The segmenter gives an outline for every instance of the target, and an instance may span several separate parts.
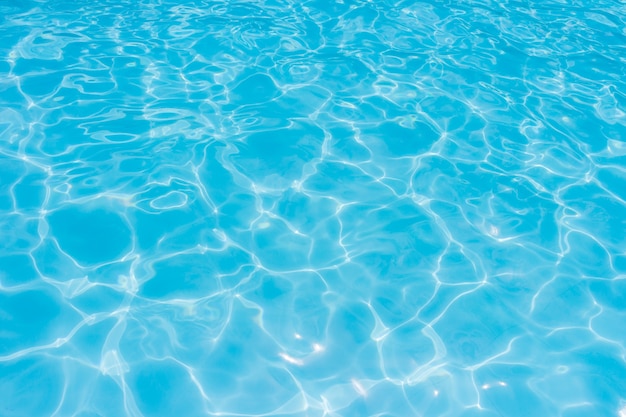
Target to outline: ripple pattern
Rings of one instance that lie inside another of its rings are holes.
[[[472,1],[262,0],[243,1],[101,0],[87,2],[26,0],[0,3],[0,415],[7,417],[291,416],[295,417],[430,416],[626,416],[626,7],[623,1]]]

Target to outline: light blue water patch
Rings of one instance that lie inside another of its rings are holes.
[[[471,0],[462,2],[270,1],[241,2],[145,0],[131,4],[114,0],[83,3],[55,0],[0,3],[0,416],[110,417],[229,416],[357,417],[454,416],[626,416],[626,52],[626,8],[617,2],[574,3]]]

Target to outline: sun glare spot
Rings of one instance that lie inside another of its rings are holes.
[[[279,356],[284,360],[289,363],[302,366],[305,363],[300,359],[294,358],[290,356],[285,353],[280,353]]]
[[[358,394],[364,397],[366,396],[367,392],[367,390],[361,385],[359,381],[353,378],[351,381],[353,387]]]

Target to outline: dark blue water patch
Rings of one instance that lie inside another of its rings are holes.
[[[254,291],[252,300],[257,299],[262,302],[267,302],[275,300],[280,302],[280,298],[288,295],[293,289],[293,284],[289,281],[283,278],[270,276],[266,276],[259,280],[260,286]]]
[[[0,321],[4,334],[2,344],[0,344],[0,355],[11,354],[30,347],[46,345],[55,341],[56,339],[66,337],[72,328],[79,322],[80,316],[64,302],[62,297],[53,289],[24,291],[14,294],[6,293],[0,294]]]
[[[98,322],[83,325],[72,337],[68,344],[68,349],[72,354],[73,357],[81,359],[98,366],[102,360],[102,356],[106,341],[109,335],[118,322],[117,318],[108,318]]]
[[[172,360],[157,361],[153,360],[145,360],[144,362],[136,363],[128,377],[130,386],[136,394],[135,398],[140,409],[145,416],[161,416],[165,413],[169,415],[181,413],[191,417],[199,417],[204,415],[202,408],[196,405],[203,402],[197,386],[193,382],[189,373],[184,367]]]
[[[238,169],[252,180],[256,182],[263,183],[267,181],[269,177],[277,177],[281,183],[293,181],[301,177],[303,166],[312,159],[319,156],[324,136],[322,130],[308,123],[300,122],[294,122],[290,128],[252,134],[243,142],[236,144],[240,152],[231,157]]]
[[[117,259],[131,247],[132,239],[132,233],[124,217],[111,209],[94,207],[88,208],[76,206],[67,206],[51,213],[48,217],[50,228],[61,248],[73,258],[81,264],[92,265]]]
[[[13,194],[16,206],[25,211],[41,209],[46,195],[46,188],[45,181],[49,176],[41,172],[34,172],[29,174],[22,176],[20,180],[13,188]]]
[[[10,287],[25,284],[39,278],[39,274],[35,267],[32,257],[25,254],[11,254],[13,255],[0,256],[0,284],[4,287]]]
[[[59,363],[47,360],[42,357],[31,357],[26,359],[0,363],[0,388],[3,398],[0,402],[0,414],[4,417],[23,417],[24,415],[35,416],[53,415],[63,397],[64,377],[63,367]]]
[[[26,106],[28,102],[18,87],[14,86],[6,85],[0,85],[0,93],[2,93],[2,98],[12,103],[19,103]],[[5,126],[4,129],[8,129],[4,131],[0,128],[0,133],[4,133],[8,131],[9,127],[14,131],[21,131],[22,134],[26,134],[25,126],[20,126],[18,121],[18,126],[15,126],[14,122],[10,122],[7,120],[2,120],[0,123],[0,127]],[[3,76],[7,75],[2,74]]]
[[[360,345],[367,341],[370,337],[371,332],[374,326],[374,321],[371,313],[365,304],[352,304],[336,310],[335,310],[331,318],[329,329],[330,333],[336,335],[333,342],[344,347],[346,349]]]
[[[275,98],[280,94],[280,90],[276,85],[271,77],[265,74],[256,73],[245,78],[235,87],[230,91],[230,103],[234,105],[243,105],[266,102]]]
[[[95,285],[71,299],[71,304],[86,314],[93,314],[114,311],[120,306],[125,296],[125,294],[116,289],[103,285]],[[118,283],[120,278],[118,274],[114,279],[111,279],[112,283]]]
[[[155,275],[148,280],[141,288],[140,294],[147,297],[160,299],[173,298],[194,298],[212,294],[220,288],[218,271],[211,256],[203,255],[179,255],[156,262],[152,266]]]
[[[611,405],[618,404],[623,398],[623,393],[626,388],[626,366],[623,361],[617,358],[616,353],[618,349],[611,346],[590,345],[574,349],[572,353],[576,361],[572,367],[579,372],[578,374],[588,380],[593,380],[595,383],[586,387],[590,392],[592,401],[597,404],[604,406],[607,410]]]
[[[593,297],[603,305],[614,309],[620,311],[626,306],[626,280],[599,279],[589,283],[589,288]]]
[[[59,89],[63,81],[64,75],[58,71],[60,69],[57,61],[41,60],[36,63],[28,60],[25,67],[29,68],[33,68],[33,63],[37,69],[38,67],[38,73],[30,75],[27,73],[22,76],[22,80],[20,86],[22,93],[34,99],[39,99],[46,96],[52,95],[57,89]],[[19,68],[18,71],[22,71],[22,65],[20,65],[23,60],[18,60],[16,67]],[[39,71],[48,73],[45,79],[41,78]],[[56,65],[50,65],[51,62],[56,63]],[[53,67],[48,69],[47,67]]]

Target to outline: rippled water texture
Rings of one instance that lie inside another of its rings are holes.
[[[22,1],[0,1],[0,413],[1,417],[240,416],[450,416],[626,416],[626,5],[623,1],[286,1]]]

